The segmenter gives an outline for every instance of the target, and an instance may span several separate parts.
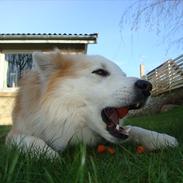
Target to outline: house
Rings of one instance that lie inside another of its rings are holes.
[[[64,55],[64,53],[77,54],[86,54],[87,50],[88,44],[96,44],[98,35],[97,33],[91,34],[55,34],[57,33],[51,34],[52,33],[46,34],[47,33],[39,34],[32,34],[29,33],[25,34],[0,34],[0,124],[11,123],[11,113],[13,106],[16,93],[18,86],[18,80],[21,78],[22,74],[33,67],[32,60],[32,51],[47,51],[52,49],[57,48],[61,50]]]

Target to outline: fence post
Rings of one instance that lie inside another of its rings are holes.
[[[171,78],[172,80],[171,75],[171,66],[170,61],[171,60],[167,61],[168,67],[168,89],[170,93],[171,89],[171,85],[172,83]]]
[[[145,68],[144,64],[140,64],[140,78],[143,79],[145,75]]]
[[[158,71],[159,70],[155,69],[155,83],[154,81],[155,85],[155,89],[154,89],[156,96],[158,93]]]

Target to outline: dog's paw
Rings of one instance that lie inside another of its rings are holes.
[[[155,132],[155,133],[152,134],[143,140],[142,141],[143,143],[142,144],[145,148],[146,149],[150,151],[156,150],[159,149],[164,149],[170,147],[174,148],[174,147],[178,146],[178,142],[177,142],[176,138],[173,137],[166,134],[160,134]]]
[[[51,149],[47,149],[49,150],[45,151],[44,155],[45,153],[45,155],[48,159],[52,159],[59,158],[59,153]]]
[[[136,143],[142,145],[146,150],[151,151],[160,149],[164,149],[170,147],[174,147],[178,146],[178,142],[177,142],[176,138],[173,137],[169,135],[155,132],[156,131],[152,131],[137,127],[131,127],[130,134],[130,139]]]

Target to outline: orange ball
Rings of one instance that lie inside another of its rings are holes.
[[[109,153],[113,155],[114,153],[115,155],[115,149],[111,147],[108,147],[107,150]]]
[[[136,151],[138,154],[141,154],[145,152],[145,150],[143,146],[137,146]]]
[[[106,147],[102,144],[100,144],[99,146],[98,144],[97,151],[99,153],[104,153],[106,151]]]

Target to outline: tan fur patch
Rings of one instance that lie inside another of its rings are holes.
[[[81,71],[89,67],[89,63],[84,61],[77,61],[69,60],[66,58],[61,58],[60,62],[63,64],[60,64],[56,71],[50,76],[48,83],[47,91],[46,93],[48,94],[54,90],[57,86],[58,81],[60,83],[64,80],[70,78],[74,78],[79,77],[79,71]],[[59,63],[59,60],[58,60],[54,63]]]
[[[83,70],[88,68],[90,64],[86,61],[74,60],[68,58],[64,56],[58,54],[54,59],[52,63],[55,65],[53,72],[48,77],[48,82],[46,88],[46,92],[45,90],[42,94],[43,85],[41,83],[40,76],[38,72],[35,72],[31,71],[24,75],[25,76],[21,79],[20,86],[21,86],[17,95],[15,105],[13,112],[13,121],[16,122],[18,116],[21,116],[21,118],[27,118],[23,116],[29,116],[28,111],[35,111],[40,104],[42,105],[45,102],[49,102],[49,100],[48,100],[52,94],[53,91],[58,87],[58,83],[63,83],[61,82],[68,78],[73,78],[80,77],[79,73]]]
[[[25,110],[32,108],[33,110],[38,103],[39,103],[40,99],[40,81],[37,73],[35,72],[30,72],[26,74],[25,74],[23,78],[21,79],[20,84],[21,87],[20,88],[16,98],[15,105],[13,112],[13,121],[16,121],[16,117],[22,113],[22,114],[26,114]]]

